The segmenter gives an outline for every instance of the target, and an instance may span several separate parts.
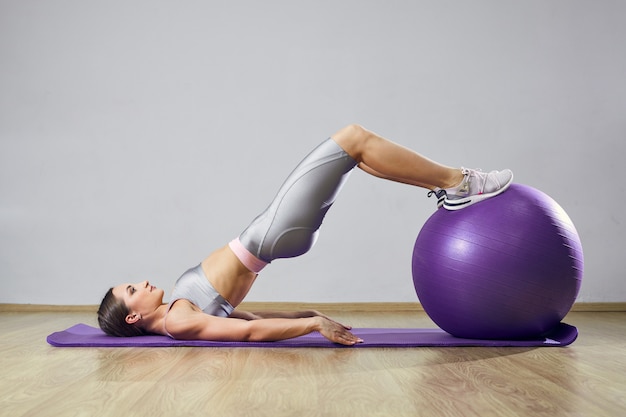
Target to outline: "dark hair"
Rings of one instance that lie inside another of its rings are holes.
[[[137,325],[127,323],[126,318],[130,311],[123,301],[117,299],[113,293],[113,288],[110,288],[104,297],[98,310],[98,322],[101,329],[108,335],[120,337],[127,337],[140,336],[149,334]]]

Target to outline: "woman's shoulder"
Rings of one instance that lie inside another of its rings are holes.
[[[164,323],[164,328],[170,337],[177,339],[181,339],[192,340],[201,339],[203,331],[215,321],[223,320],[223,318],[217,317],[207,314],[188,300],[184,299],[180,299],[175,301],[171,306]]]

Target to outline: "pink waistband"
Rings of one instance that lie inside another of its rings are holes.
[[[246,249],[240,241],[239,238],[237,238],[229,242],[229,246],[236,256],[242,263],[245,266],[251,271],[257,273],[261,271],[268,263],[259,259]]]

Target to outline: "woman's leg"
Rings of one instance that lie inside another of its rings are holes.
[[[246,252],[262,262],[258,269],[252,264],[250,270],[257,270],[274,259],[293,257],[306,253],[315,243],[323,219],[355,165],[375,176],[395,181],[431,189],[438,196],[438,206],[442,205],[451,210],[461,208],[496,194],[490,190],[482,196],[476,197],[475,181],[470,184],[469,180],[476,177],[475,171],[461,170],[439,164],[411,150],[383,138],[357,125],[352,125],[342,129],[311,152],[295,169],[283,184],[269,207],[246,228],[237,241],[231,242],[231,248],[245,265]],[[454,199],[465,185],[471,196],[464,199]],[[486,176],[479,178],[484,189]],[[504,188],[500,185],[495,192],[501,192]],[[448,194],[453,192],[454,198],[450,199]]]
[[[463,175],[460,169],[448,167],[435,162],[409,149],[388,140],[358,125],[349,125],[331,136],[343,149],[359,163],[359,168],[372,175],[394,181],[430,189],[439,188],[443,189],[457,186],[463,179]]]

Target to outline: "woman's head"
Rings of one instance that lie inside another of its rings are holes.
[[[137,284],[122,284],[108,290],[100,305],[98,312],[98,322],[101,329],[106,333],[113,336],[124,337],[141,336],[149,333],[142,325],[142,320],[147,317],[157,309],[162,303],[163,291],[155,287],[150,285],[148,281]]]

